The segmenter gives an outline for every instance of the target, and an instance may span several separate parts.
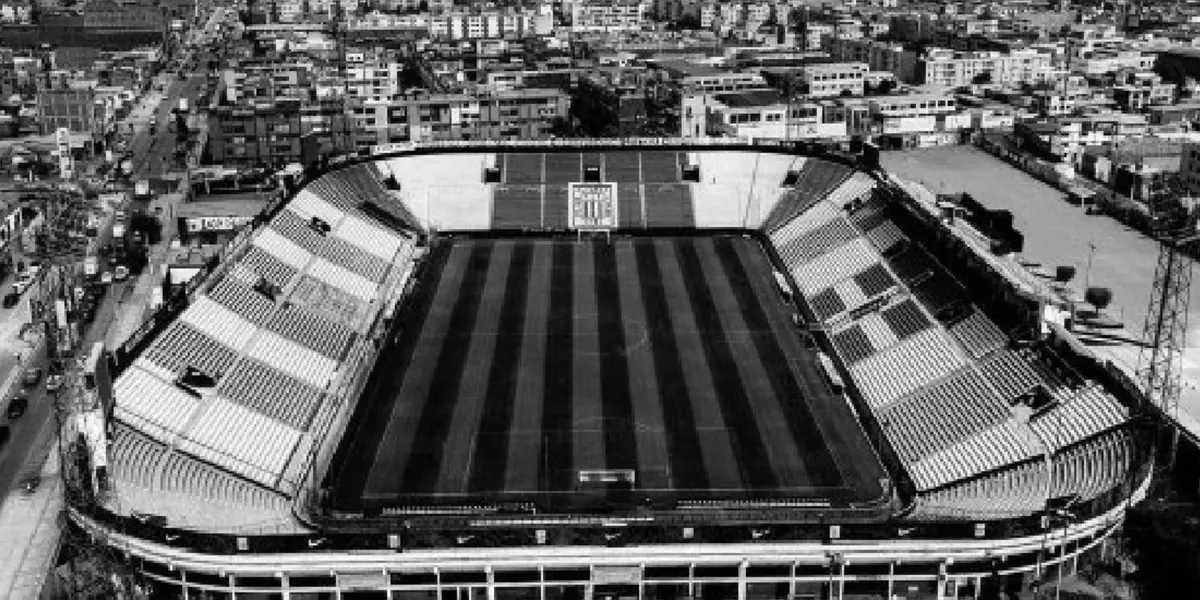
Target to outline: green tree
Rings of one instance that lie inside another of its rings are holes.
[[[1089,287],[1085,293],[1085,300],[1090,304],[1094,306],[1098,312],[1101,312],[1110,305],[1113,298],[1112,290],[1106,287]]]
[[[139,211],[132,216],[130,220],[130,229],[135,232],[141,233],[148,244],[153,244],[157,243],[161,240],[162,230],[162,224],[159,219],[147,213]]]

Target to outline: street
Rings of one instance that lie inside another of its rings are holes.
[[[176,147],[175,134],[171,126],[175,118],[171,111],[177,107],[180,98],[187,98],[190,106],[194,106],[200,90],[205,81],[205,75],[193,74],[181,81],[172,74],[164,74],[159,77],[170,80],[166,93],[158,104],[153,114],[157,117],[157,129],[154,134],[150,134],[149,119],[134,120],[135,133],[130,145],[134,169],[132,178],[136,180],[160,178],[169,170],[174,161],[173,154]]]

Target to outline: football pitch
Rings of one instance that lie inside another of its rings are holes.
[[[338,504],[384,505],[479,501],[549,501],[582,491],[588,473],[622,477],[641,498],[727,498],[798,497],[848,501],[878,499],[884,471],[846,403],[827,389],[813,350],[804,347],[792,321],[793,309],[776,288],[767,254],[754,238],[736,235],[666,237],[613,237],[612,241],[541,238],[458,238],[436,242],[365,388],[333,482]]]

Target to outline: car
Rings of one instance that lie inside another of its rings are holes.
[[[25,412],[28,406],[28,399],[24,396],[17,396],[10,401],[7,411],[7,415],[10,421],[14,421],[20,418]]]
[[[119,282],[124,281],[128,278],[129,274],[129,270],[126,266],[122,265],[117,265],[114,271],[114,280]]]
[[[63,375],[58,373],[48,375],[46,383],[46,390],[52,393],[62,389],[65,379]]]
[[[111,284],[113,281],[113,273],[110,271],[105,271],[101,276],[101,284]]]
[[[42,377],[42,370],[39,368],[35,368],[26,370],[22,378],[22,381],[25,387],[34,387],[39,383]]]
[[[34,284],[34,278],[27,273],[22,273],[17,275],[12,286],[12,292],[19,296],[29,289]]]

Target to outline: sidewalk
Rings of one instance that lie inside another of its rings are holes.
[[[17,492],[11,495],[0,508],[0,538],[7,541],[0,545],[0,597],[10,600],[34,600],[38,598],[58,548],[61,535],[59,515],[63,508],[63,500],[60,492],[59,459],[57,452],[51,452],[41,472],[41,486],[32,494]]]

